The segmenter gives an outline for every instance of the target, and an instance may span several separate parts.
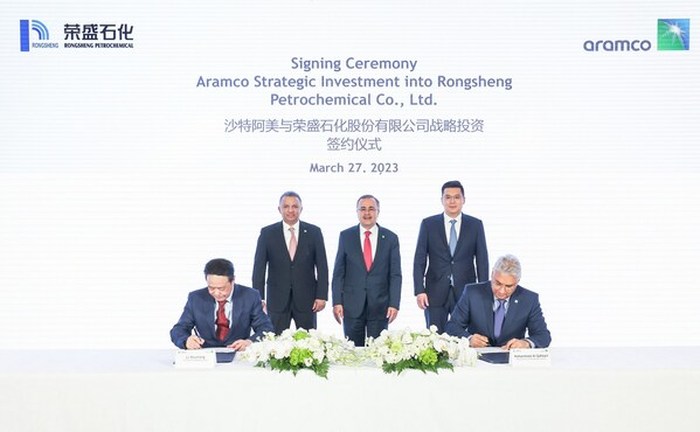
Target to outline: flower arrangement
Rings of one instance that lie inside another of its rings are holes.
[[[368,345],[364,354],[387,373],[395,372],[399,374],[406,369],[416,369],[425,372],[429,371],[437,373],[439,369],[453,369],[453,365],[462,366],[475,366],[477,358],[477,352],[470,347],[467,339],[454,337],[444,334],[438,334],[435,325],[429,328],[414,332],[409,329],[392,331],[384,330],[377,339],[368,339]]]
[[[358,363],[359,359],[352,343],[347,340],[323,334],[313,329],[309,330],[301,329],[295,330],[287,329],[278,336],[267,332],[261,341],[253,344],[242,352],[243,358],[255,363],[259,367],[268,367],[273,370],[284,371],[291,371],[295,376],[300,369],[310,369],[320,376],[326,378],[330,364],[343,364],[348,365]]]

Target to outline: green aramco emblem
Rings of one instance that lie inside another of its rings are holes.
[[[689,50],[689,29],[690,19],[658,19],[657,26],[657,45],[659,51],[680,50]]]

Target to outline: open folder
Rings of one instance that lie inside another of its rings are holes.
[[[228,348],[215,348],[216,355],[216,359],[217,363],[228,363],[232,362],[235,356],[236,352],[235,350]]]
[[[478,354],[478,359],[489,363],[500,364],[509,364],[509,354],[508,350],[503,352],[484,352]]]

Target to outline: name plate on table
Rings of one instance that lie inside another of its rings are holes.
[[[542,348],[538,349],[510,349],[510,365],[514,367],[547,367],[551,366],[551,360],[549,348]]]
[[[176,351],[174,364],[176,368],[187,369],[199,369],[214,368],[217,362],[216,359],[216,353],[212,350],[200,350],[180,350]]]

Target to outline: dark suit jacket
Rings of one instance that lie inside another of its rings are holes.
[[[447,302],[450,286],[450,275],[454,276],[455,300],[460,299],[462,288],[468,283],[474,283],[478,280],[483,281],[489,278],[488,256],[484,230],[482,221],[469,215],[462,214],[460,231],[454,257],[451,256],[448,242],[445,231],[444,218],[442,213],[424,219],[421,224],[417,244],[414,260],[414,295],[426,293],[431,306],[442,306]]]
[[[367,318],[372,320],[385,319],[388,307],[399,308],[402,282],[400,253],[398,237],[391,231],[378,225],[378,240],[374,259],[370,271],[366,270],[360,238],[360,230],[359,225],[346,229],[340,233],[337,255],[335,261],[332,284],[333,305],[343,305],[345,315],[356,319],[362,312],[367,301]]]
[[[185,342],[195,327],[205,342],[204,347],[221,347],[229,345],[235,341],[241,339],[258,340],[266,332],[274,332],[273,327],[267,315],[263,312],[261,300],[258,292],[251,288],[240,285],[234,284],[232,299],[232,320],[227,338],[223,341],[219,341],[216,337],[215,312],[217,305],[216,301],[209,293],[207,287],[189,293],[187,302],[179,320],[173,327],[170,333],[172,342],[180,348],[185,348]],[[255,332],[251,338],[251,327]]]
[[[513,338],[524,339],[527,329],[528,337],[538,348],[548,347],[551,342],[551,336],[544,319],[537,294],[518,285],[510,298],[506,316],[504,320],[500,337],[495,339],[493,322],[494,314],[493,307],[494,299],[490,281],[467,285],[445,328],[446,333],[460,337],[468,337],[475,333],[487,336],[491,346],[502,346]]]
[[[295,255],[294,262],[290,259],[283,232],[283,222],[279,222],[262,228],[257,242],[252,279],[254,288],[258,290],[262,298],[265,299],[265,276],[267,270],[267,307],[269,312],[284,312],[293,306],[296,310],[304,312],[311,312],[315,299],[328,300],[328,266],[323,236],[320,228],[314,225],[300,221],[297,249]],[[292,294],[293,304],[289,304],[290,293]]]

